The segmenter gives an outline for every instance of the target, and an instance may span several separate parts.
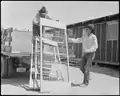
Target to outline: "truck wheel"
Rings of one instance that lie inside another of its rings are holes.
[[[1,56],[1,78],[3,78],[7,77],[7,60],[5,56]]]
[[[12,76],[12,75],[14,71],[12,58],[8,59],[8,64],[7,62],[8,66],[8,73],[7,74],[9,77]]]

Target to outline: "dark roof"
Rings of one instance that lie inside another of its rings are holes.
[[[70,27],[77,26],[75,27],[79,26],[83,26],[89,24],[93,24],[107,21],[115,20],[119,20],[119,13],[118,13],[116,14],[115,14],[103,17],[99,18],[97,18],[85,21],[77,23],[67,25],[67,28],[72,28]]]

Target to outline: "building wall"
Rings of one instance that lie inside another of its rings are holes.
[[[95,35],[97,36],[98,42],[98,46],[99,46],[96,52],[95,60],[94,61],[98,62],[102,62],[108,64],[113,64],[118,65],[119,59],[119,29],[118,25],[119,27],[119,23],[118,21],[120,20],[112,20],[110,21],[103,22],[97,23],[93,23],[95,26]],[[82,27],[84,26],[80,25],[82,26],[73,26],[69,29],[73,30],[74,36],[76,38],[81,37],[82,35]],[[82,44],[75,44],[73,45],[74,47],[74,53],[77,58],[81,58],[82,56]]]

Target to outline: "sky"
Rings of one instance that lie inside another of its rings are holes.
[[[1,23],[2,27],[6,29],[6,28],[11,27],[24,30],[32,30],[32,21],[37,12],[40,8],[40,6],[45,5],[48,11],[48,15],[55,20],[59,20],[59,21],[64,23],[67,25],[80,22],[87,20],[88,20],[105,16],[114,14],[119,13],[119,2],[115,1],[1,1]]]

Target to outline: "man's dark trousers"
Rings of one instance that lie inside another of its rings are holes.
[[[90,74],[90,70],[92,66],[92,62],[95,56],[95,52],[90,52],[92,53],[85,53],[81,60],[80,64],[80,68],[84,75],[84,78],[83,83],[88,84],[89,84]]]

